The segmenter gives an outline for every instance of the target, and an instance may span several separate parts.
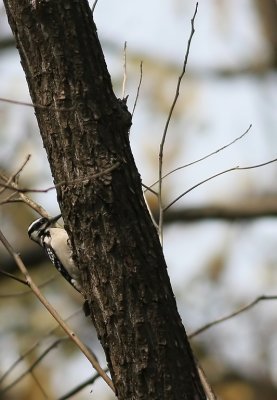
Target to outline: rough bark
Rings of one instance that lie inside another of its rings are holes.
[[[72,243],[76,260],[82,272],[84,288],[89,301],[95,326],[104,349],[119,399],[196,399],[205,399],[191,350],[176,305],[159,240],[144,203],[140,180],[129,145],[128,131],[131,123],[130,115],[122,101],[118,101],[114,94],[88,3],[83,0],[4,0],[10,24],[14,33],[31,94],[42,138],[48,157],[55,183],[83,178],[83,182],[64,184],[57,189],[58,199]],[[110,173],[91,180],[87,178],[116,164],[120,165]]]

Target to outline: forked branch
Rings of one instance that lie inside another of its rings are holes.
[[[250,166],[240,167],[238,166],[225,170],[213,175],[191,187],[176,198],[163,209],[164,213],[166,211],[174,204],[184,196],[196,188],[205,183],[217,177],[232,171],[237,171],[254,169],[268,165],[277,161],[277,157],[273,159],[266,162]]]
[[[158,192],[159,210],[159,233],[161,244],[163,243],[163,211],[164,213],[162,194],[163,161],[164,149],[165,142],[169,126],[179,95],[181,83],[186,71],[187,63],[191,45],[192,38],[195,32],[194,23],[198,8],[198,1],[195,8],[194,14],[191,20],[191,32],[188,41],[185,55],[183,65],[182,71],[178,79],[175,93],[173,101],[171,106],[169,112],[164,129],[161,140],[160,144],[159,157],[159,167],[158,176],[159,188]]]

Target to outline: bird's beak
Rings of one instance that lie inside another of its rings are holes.
[[[60,214],[54,217],[49,220],[50,222],[50,224],[54,224],[55,223],[61,218],[62,214]]]

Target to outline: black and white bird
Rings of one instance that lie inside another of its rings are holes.
[[[67,281],[78,291],[82,294],[82,287],[80,283],[80,272],[74,263],[72,256],[72,252],[68,235],[65,229],[56,226],[56,222],[61,218],[61,213],[55,217],[51,218],[47,218],[43,217],[36,220],[28,227],[28,234],[30,239],[39,244],[46,252],[49,258],[56,268]]]

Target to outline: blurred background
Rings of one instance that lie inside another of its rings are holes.
[[[181,86],[180,96],[170,124],[165,144],[164,173],[197,160],[232,142],[252,125],[249,133],[229,147],[200,162],[179,170],[164,179],[164,205],[168,204],[191,187],[217,173],[238,166],[243,167],[263,163],[277,157],[277,72],[277,12],[275,0],[206,0],[200,1],[190,53],[187,72]],[[234,311],[263,295],[277,296],[277,164],[273,163],[261,168],[226,173],[194,189],[172,206],[165,214],[164,249],[172,285],[186,330],[191,333],[205,324]],[[98,0],[94,16],[117,97],[122,98],[124,44],[126,40],[128,108],[132,111],[140,78],[140,63],[143,62],[141,86],[130,135],[132,149],[144,184],[150,185],[157,180],[159,145],[181,70],[191,28],[190,23],[196,3],[188,0],[116,1]],[[89,363],[64,336],[52,319],[23,285],[0,275],[0,389],[13,385],[0,399],[63,399],[68,392],[93,375]],[[218,396],[224,400],[277,400],[277,299],[260,302],[246,312],[190,339],[197,356]],[[90,324],[83,315],[81,298],[56,273],[39,248],[31,244],[26,233],[29,225],[37,216],[26,206],[18,203],[0,204],[1,229],[22,256],[37,283],[43,285],[42,291],[61,314],[92,349],[104,367],[105,359]],[[7,176],[16,171],[30,153],[31,159],[21,174],[20,184],[40,189],[52,186],[52,178],[32,108],[0,101],[0,168]],[[25,102],[30,102],[27,85],[6,17],[4,7],[0,0],[0,97]],[[114,398],[107,387],[99,380],[69,398],[109,400]],[[55,192],[31,195],[53,216],[58,210]],[[15,264],[0,245],[0,268],[16,274]],[[15,385],[14,380],[28,369],[52,344],[53,348],[37,366]],[[156,199],[146,192],[148,201],[154,213],[158,210]],[[7,371],[21,355],[22,360],[13,370]],[[9,195],[5,191],[0,198],[2,202]]]

